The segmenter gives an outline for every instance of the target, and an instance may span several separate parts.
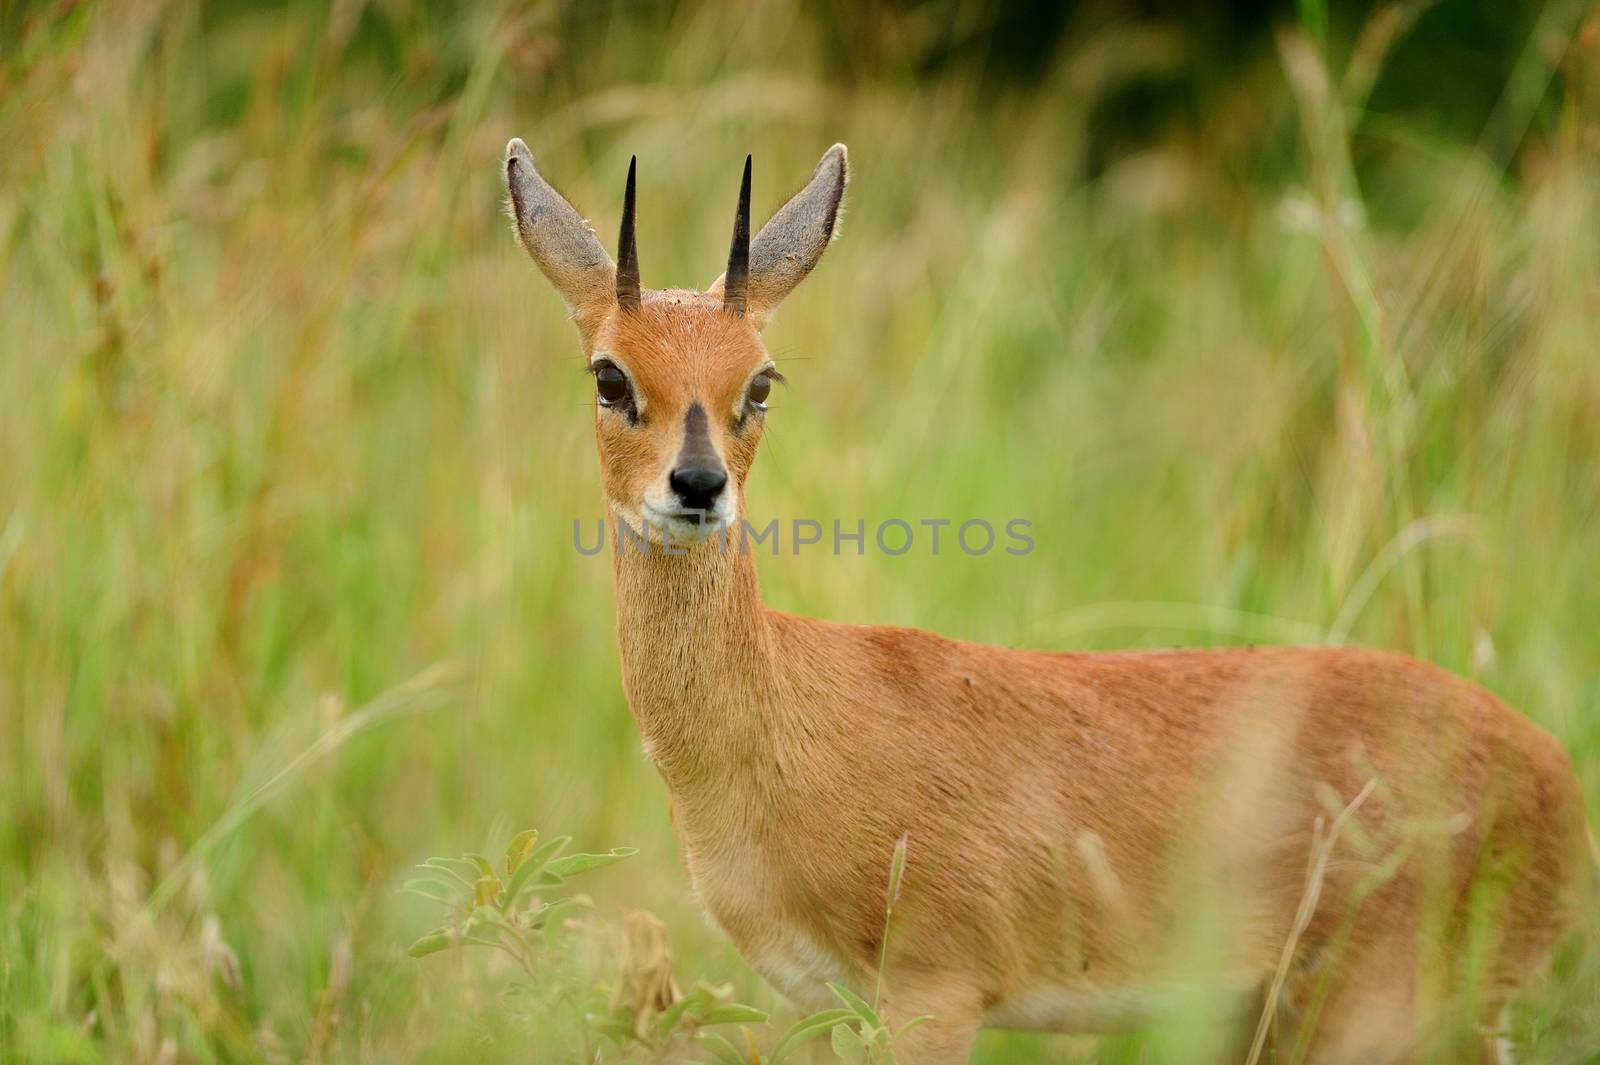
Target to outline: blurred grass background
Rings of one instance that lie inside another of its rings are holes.
[[[720,271],[742,156],[755,153],[757,214],[770,213],[832,141],[849,142],[853,172],[842,239],[767,332],[785,374],[750,497],[753,517],[1031,519],[1037,546],[1029,557],[803,555],[762,561],[763,589],[774,606],[841,619],[918,625],[973,640],[1056,648],[1349,639],[1412,651],[1484,683],[1562,738],[1600,805],[1600,28],[1587,4],[1209,8],[1129,3],[995,8],[973,3],[556,3],[465,7],[400,0],[255,5],[138,1],[114,4],[0,2],[0,1057],[34,1061],[542,1060],[496,1034],[497,985],[474,965],[402,954],[432,915],[394,889],[423,856],[489,848],[525,824],[643,852],[590,885],[602,914],[645,906],[667,922],[682,973],[733,980],[746,1001],[783,1008],[701,917],[677,863],[662,788],[643,756],[618,683],[609,561],[571,550],[571,520],[601,516],[586,381],[559,304],[515,245],[501,210],[500,153],[516,134],[611,244],[628,156],[640,159],[640,247],[646,285],[704,286]],[[1597,948],[1573,947],[1519,1025],[1534,1062],[1598,1060]],[[988,1034],[980,1061],[1077,1061],[1096,1044]]]

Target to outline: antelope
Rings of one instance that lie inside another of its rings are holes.
[[[636,161],[629,166],[615,264],[577,210],[542,177],[526,144],[512,139],[503,162],[517,238],[570,312],[595,389],[594,428],[606,507],[648,547],[613,552],[622,681],[647,754],[665,783],[684,868],[699,901],[756,971],[804,1011],[835,1006],[828,981],[877,996],[891,1024],[927,1016],[897,1039],[896,1057],[909,1065],[965,1062],[981,1027],[1096,1034],[1150,1024],[1194,978],[1223,1004],[1217,1027],[1280,1041],[1293,1032],[1305,1060],[1321,1063],[1400,1061],[1422,1052],[1463,982],[1472,982],[1465,1055],[1503,1061],[1494,1027],[1502,1009],[1576,920],[1587,830],[1582,796],[1568,757],[1552,737],[1478,686],[1403,655],[1345,646],[1071,653],[985,647],[907,628],[853,625],[796,616],[763,605],[752,554],[718,537],[745,520],[745,491],[779,375],[761,337],[776,308],[816,266],[837,232],[848,172],[845,145],[828,148],[806,185],[750,236],[751,160],[745,160],[726,271],[704,291],[643,288],[635,233]],[[1175,946],[1196,911],[1213,917],[1205,971],[1184,973]],[[904,845],[903,881],[889,921],[890,859]],[[1242,1058],[1230,1035],[1213,1050]]]

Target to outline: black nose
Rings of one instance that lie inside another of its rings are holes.
[[[727,473],[722,467],[702,466],[678,467],[669,475],[669,484],[686,509],[693,510],[710,510],[727,483]]]

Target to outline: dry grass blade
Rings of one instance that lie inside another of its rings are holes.
[[[1290,934],[1286,940],[1265,999],[1246,1065],[1258,1065],[1299,940],[1311,920],[1320,897],[1327,866],[1336,843],[1344,826],[1376,789],[1379,780],[1371,778],[1330,824],[1319,816],[1315,824],[1305,886]]]

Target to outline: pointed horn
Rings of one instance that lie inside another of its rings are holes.
[[[640,279],[635,227],[636,183],[636,156],[630,159],[618,245],[618,257],[616,269],[616,295],[619,306],[628,310],[637,310],[640,306]]]
[[[741,186],[723,292],[723,308],[738,317],[745,315],[748,294],[750,247],[750,201],[752,164],[751,157],[747,155]]]

